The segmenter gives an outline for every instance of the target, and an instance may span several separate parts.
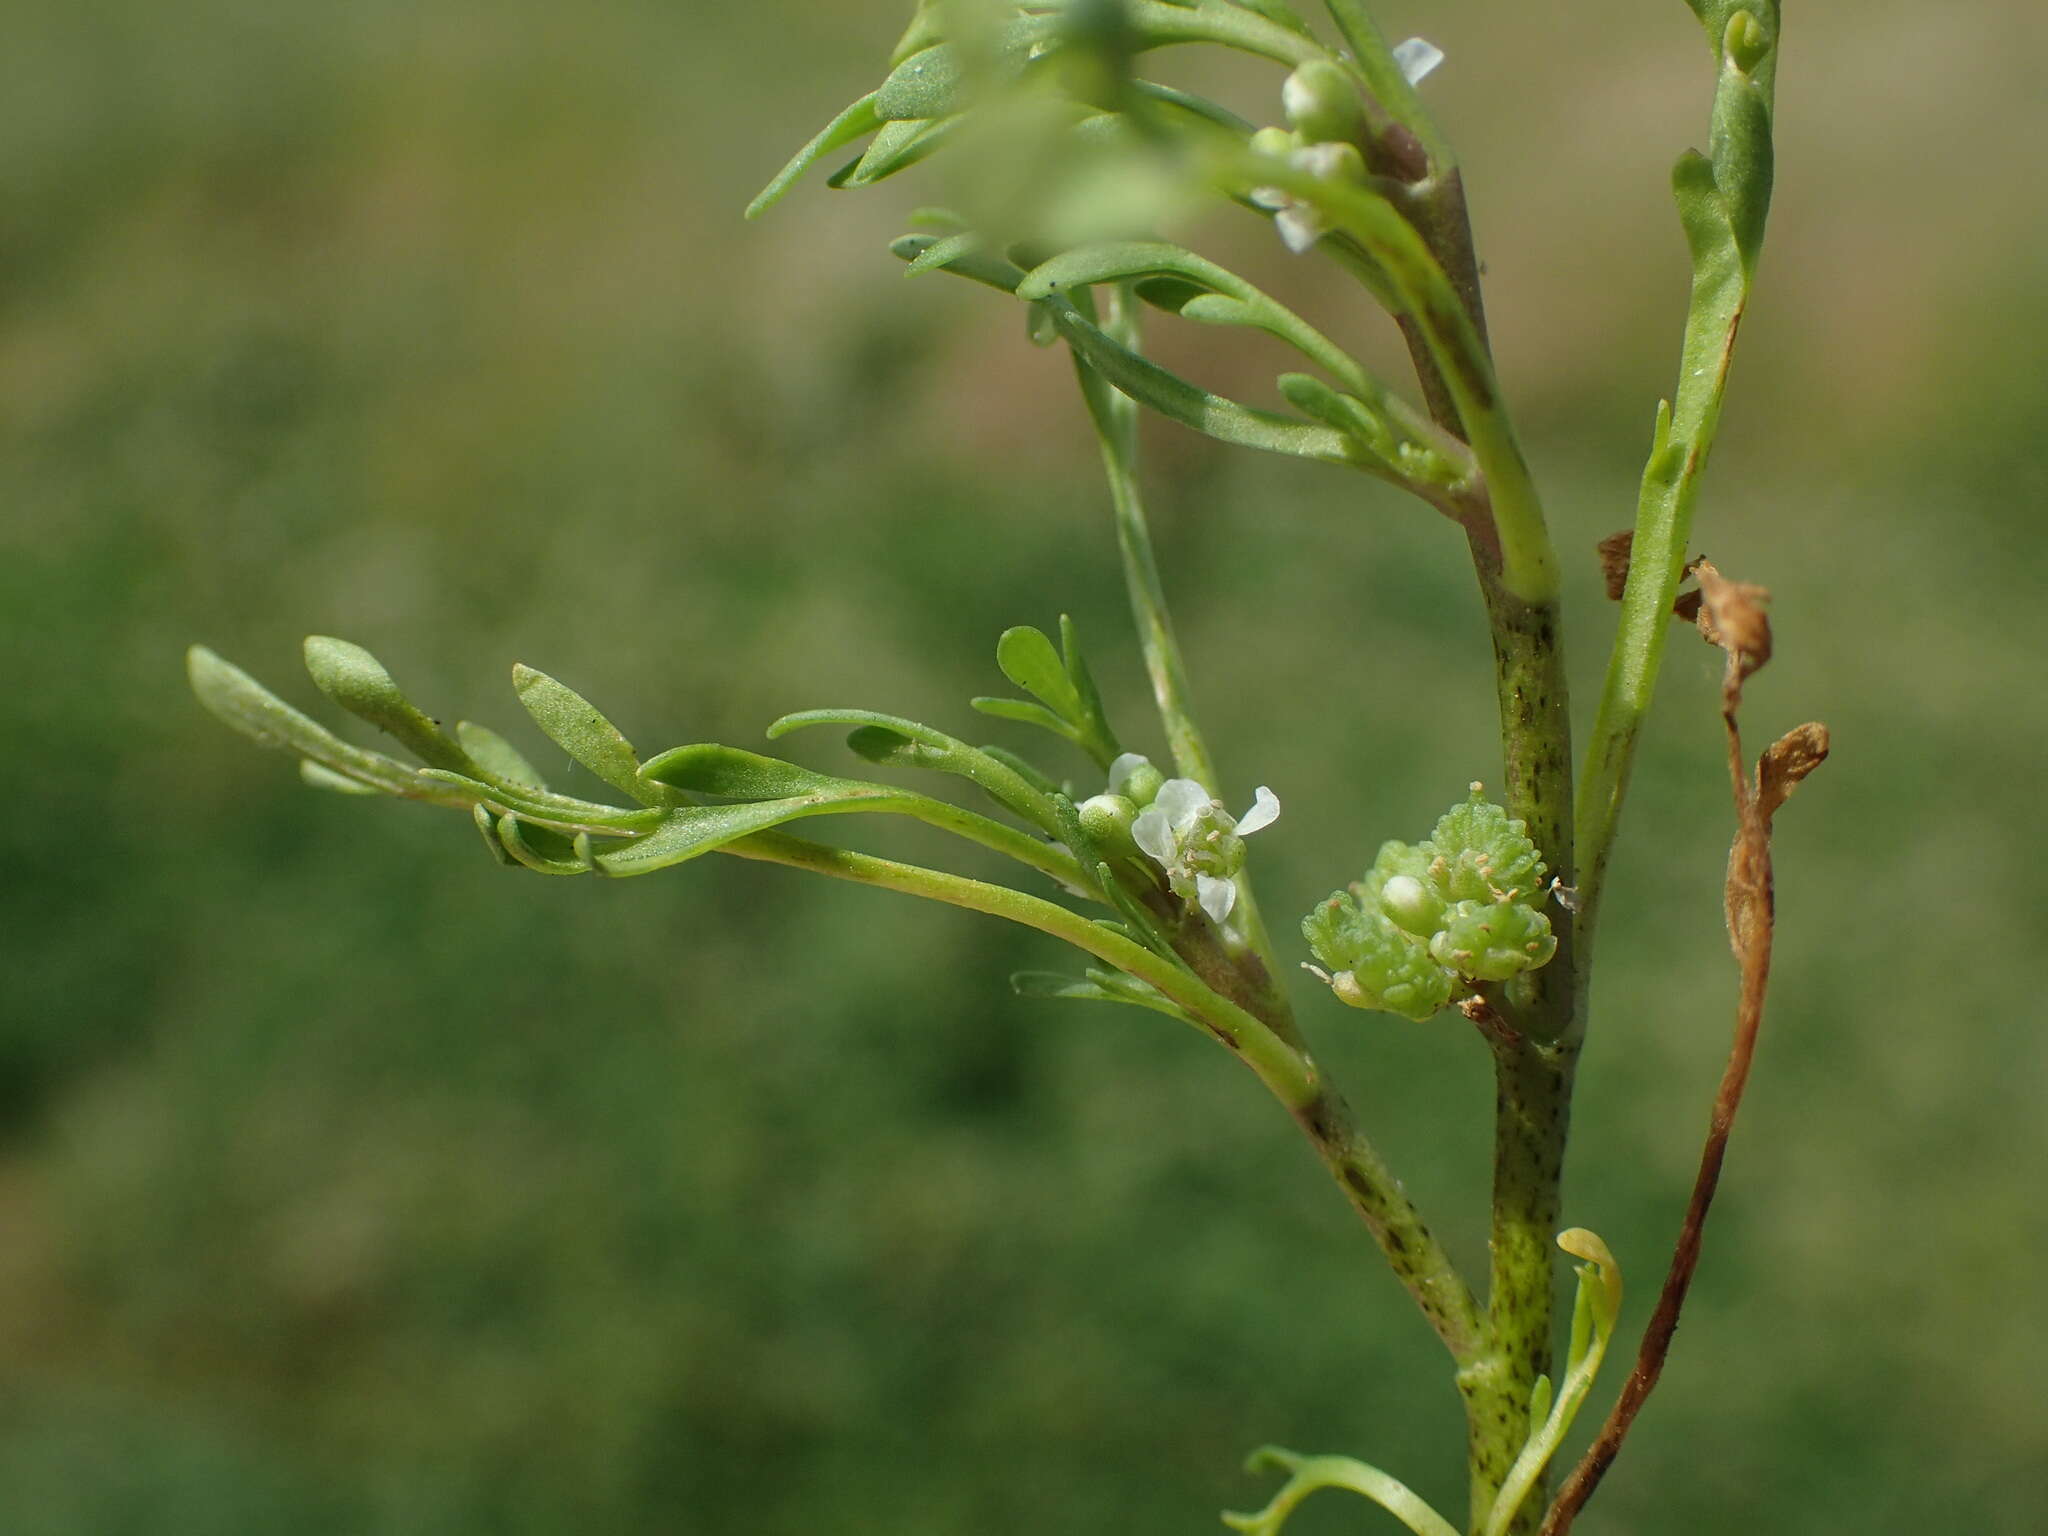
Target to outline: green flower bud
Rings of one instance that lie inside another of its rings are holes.
[[[1269,126],[1256,131],[1248,142],[1252,152],[1279,157],[1284,157],[1303,145],[1303,138],[1295,132],[1275,126]]]
[[[1128,798],[1135,807],[1142,808],[1151,804],[1166,781],[1166,776],[1143,755],[1135,753],[1125,753],[1114,759],[1109,772],[1108,793]]]
[[[1078,816],[1083,828],[1104,853],[1117,857],[1132,857],[1140,853],[1129,832],[1138,812],[1137,806],[1125,795],[1104,793],[1091,797],[1078,807]]]
[[[1353,82],[1341,67],[1326,59],[1313,59],[1299,66],[1287,79],[1282,90],[1283,108],[1290,123],[1310,142],[1341,141],[1355,143],[1362,139],[1366,126],[1364,108]]]

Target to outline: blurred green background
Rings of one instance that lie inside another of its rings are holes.
[[[524,659],[592,694],[644,748],[757,736],[783,710],[860,703],[971,731],[1000,627],[1077,615],[1130,736],[1151,746],[1097,469],[1062,357],[1026,348],[1012,308],[966,283],[904,281],[882,247],[933,182],[839,196],[812,182],[758,226],[737,214],[797,142],[871,81],[904,16],[895,2],[9,0],[0,4],[0,771],[9,802],[0,887],[0,1527],[12,1536],[126,1533],[1192,1532],[1265,1495],[1236,1465],[1260,1441],[1363,1454],[1457,1507],[1459,1412],[1434,1343],[1286,1122],[1226,1056],[1154,1016],[1013,1000],[1007,971],[1067,963],[1057,946],[968,915],[724,859],[617,886],[505,873],[456,816],[317,795],[201,713],[183,689],[181,650],[201,639],[306,703],[296,644],[310,630],[369,643],[432,710],[520,726],[505,668]],[[1704,1268],[1667,1378],[1584,1531],[2036,1531],[2048,1463],[2044,1046],[2036,977],[2048,945],[2031,783],[2048,751],[2040,678],[2042,322],[2038,4],[1788,6],[1777,215],[1697,540],[1726,571],[1774,588],[1779,658],[1750,690],[1752,737],[1824,717],[1838,751],[1781,822],[1779,966],[1768,1033]],[[1451,531],[1358,475],[1238,455],[1162,426],[1150,433],[1161,559],[1233,800],[1270,781],[1287,814],[1256,846],[1269,910],[1295,913],[1496,769],[1479,610]],[[1442,4],[1384,8],[1450,54],[1428,89],[1467,159],[1498,347],[1569,563],[1582,706],[1608,629],[1590,546],[1627,521],[1655,398],[1669,389],[1685,274],[1665,169],[1703,130],[1710,64],[1680,3]],[[1677,640],[1617,868],[1566,1207],[1623,1259],[1632,1339],[1661,1272],[1724,1046],[1734,987],[1717,905],[1728,826],[1711,652]],[[1482,1261],[1488,1073],[1468,1030],[1408,1027],[1307,996],[1308,1023],[1419,1199],[1468,1263]],[[1353,296],[1245,221],[1209,244],[1361,346],[1386,344]],[[1160,328],[1158,346],[1210,383],[1266,399],[1278,357],[1235,336]],[[1271,73],[1165,65],[1273,118]],[[1390,1524],[1334,1495],[1300,1517],[1303,1536]],[[862,825],[863,845],[939,857],[935,843]],[[795,754],[831,770],[850,760],[823,734]]]

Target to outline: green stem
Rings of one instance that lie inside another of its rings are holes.
[[[814,843],[777,833],[762,833],[727,844],[720,852],[772,862],[999,916],[1057,937],[1155,987],[1241,1060],[1290,1112],[1370,1230],[1392,1268],[1461,1367],[1480,1359],[1485,1323],[1471,1292],[1369,1139],[1357,1127],[1348,1106],[1308,1054],[1292,1045],[1277,1029],[1208,988],[1190,972],[1113,930],[1051,902],[1000,886]]]
[[[1186,674],[1157,567],[1138,478],[1138,403],[1114,387],[1076,353],[1074,358],[1078,382],[1095,428],[1112,498],[1117,539],[1129,601],[1162,725],[1179,775],[1196,780],[1215,793],[1222,787],[1214,762],[1193,717]],[[1238,878],[1242,930],[1258,963],[1256,984],[1267,1014],[1288,1037],[1294,1038],[1291,1004],[1274,978],[1279,974],[1275,953],[1247,873]],[[1104,333],[1134,353],[1140,348],[1135,304],[1122,284],[1105,290]]]
[[[1683,154],[1673,172],[1673,189],[1689,248],[1693,275],[1677,385],[1670,403],[1660,403],[1650,456],[1643,475],[1621,616],[1589,748],[1578,809],[1578,836],[1584,862],[1579,881],[1580,966],[1588,965],[1608,863],[1638,744],[1660,669],[1674,598],[1684,572],[1700,479],[1715,439],[1736,337],[1750,293],[1774,179],[1771,125],[1779,16],[1776,0],[1689,0],[1706,27],[1719,66],[1707,155]]]

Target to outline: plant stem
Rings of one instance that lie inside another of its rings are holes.
[[[931,899],[1009,919],[1059,938],[1154,986],[1249,1067],[1291,1114],[1371,1232],[1393,1270],[1461,1367],[1480,1360],[1486,1327],[1472,1293],[1369,1139],[1357,1126],[1348,1105],[1308,1054],[1292,1045],[1276,1028],[1211,990],[1188,971],[1112,930],[1057,904],[1001,886],[809,842],[779,833],[763,833],[726,844],[720,851]]]
[[[1215,765],[1193,717],[1186,674],[1161,583],[1138,480],[1138,403],[1108,382],[1076,352],[1074,362],[1083,397],[1095,427],[1113,503],[1117,541],[1131,609],[1160,718],[1179,776],[1195,779],[1216,794],[1222,787]],[[1287,993],[1273,978],[1279,973],[1275,953],[1247,874],[1239,877],[1239,918],[1244,936],[1258,962],[1254,984],[1283,1036],[1297,1040]],[[1104,290],[1103,330],[1132,353],[1140,350],[1135,302],[1121,284]]]

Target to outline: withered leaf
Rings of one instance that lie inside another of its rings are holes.
[[[1827,758],[1830,748],[1828,727],[1818,722],[1808,722],[1785,734],[1762,755],[1757,764],[1757,813],[1767,827],[1777,810],[1804,779]]]
[[[1694,567],[1703,600],[1697,623],[1704,639],[1728,653],[1730,674],[1724,692],[1739,688],[1739,682],[1754,673],[1770,660],[1772,643],[1769,622],[1762,608],[1769,599],[1769,591],[1762,586],[1725,579],[1711,563],[1703,559]]]
[[[1629,571],[1633,539],[1633,529],[1624,529],[1600,540],[1596,547],[1600,563],[1606,597],[1611,601],[1619,601],[1623,596]]]
[[[1596,546],[1601,568],[1605,595],[1611,601],[1620,601],[1625,593],[1632,560],[1633,530],[1625,529],[1601,539]],[[1701,595],[1697,590],[1677,594],[1672,606],[1673,617],[1681,622],[1694,623],[1701,606]],[[1693,566],[1687,565],[1686,574],[1690,574]]]

